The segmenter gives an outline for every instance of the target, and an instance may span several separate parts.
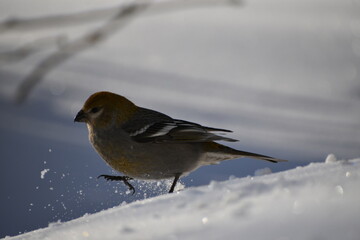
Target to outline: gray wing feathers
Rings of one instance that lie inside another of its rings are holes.
[[[144,143],[149,142],[160,143],[164,142],[168,143],[191,142],[203,142],[218,141],[220,140],[233,142],[237,140],[212,133],[215,132],[231,132],[230,130],[207,127],[195,123],[182,120],[173,119],[166,115],[149,109],[141,108],[129,124],[125,124],[123,128],[135,141]]]

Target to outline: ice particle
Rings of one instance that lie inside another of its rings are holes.
[[[329,154],[326,159],[325,162],[325,163],[329,164],[327,163],[332,163],[337,161],[336,156],[333,154]]]
[[[343,195],[344,193],[343,187],[341,185],[337,185],[335,188],[337,193],[340,195]]]
[[[269,168],[261,168],[263,169],[259,169],[254,172],[254,175],[257,176],[261,176],[266,175],[272,173],[271,169]]]
[[[50,169],[45,169],[41,171],[40,174],[41,174],[40,177],[42,179],[44,179],[46,173],[49,172]]]

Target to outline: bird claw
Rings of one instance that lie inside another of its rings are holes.
[[[105,175],[101,175],[97,177],[99,178],[103,177],[105,180],[110,181],[120,181],[124,182],[124,184],[128,187],[131,192],[132,190],[132,194],[133,196],[135,192],[135,188],[127,181],[129,180],[133,180],[133,178],[126,176],[117,176]]]

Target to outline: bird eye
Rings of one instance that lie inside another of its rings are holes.
[[[90,111],[91,113],[95,113],[99,112],[100,108],[96,107],[92,108]]]

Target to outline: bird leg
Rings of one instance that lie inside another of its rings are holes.
[[[124,182],[125,185],[128,186],[129,190],[133,191],[132,192],[132,196],[135,192],[135,188],[128,182],[128,180],[132,180],[133,178],[126,176],[117,176],[105,175],[101,175],[97,177],[99,178],[103,177],[104,178],[108,181],[120,181]]]
[[[179,179],[181,175],[182,174],[176,174],[173,182],[169,191],[169,193],[172,193],[174,190],[178,180],[179,180]]]

